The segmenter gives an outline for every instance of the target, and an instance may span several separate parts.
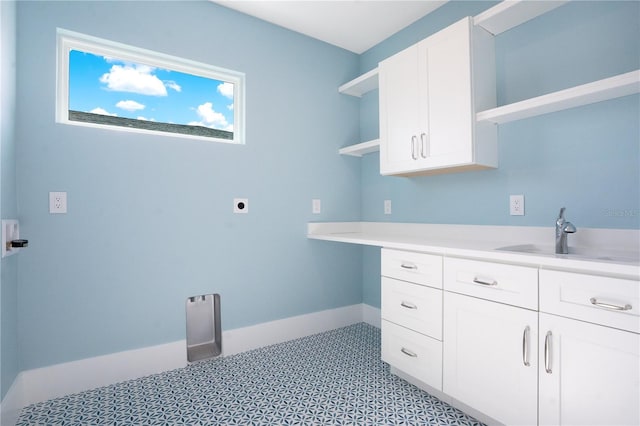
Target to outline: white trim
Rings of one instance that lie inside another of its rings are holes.
[[[3,414],[11,415],[10,408],[16,414],[13,422],[3,420],[1,425],[13,425],[21,408],[28,405],[58,397],[149,375],[186,366],[186,341],[182,340],[165,344],[79,360],[51,366],[24,371],[19,374],[3,402]],[[364,311],[376,309],[362,304],[347,306],[278,320],[223,332],[223,356],[228,356],[238,353],[343,327],[363,321]],[[366,315],[375,318],[375,313]]]
[[[245,144],[245,73],[235,71],[124,44],[79,33],[57,27],[56,102],[56,123],[83,126],[113,130],[194,139],[227,143]],[[161,68],[227,82],[234,84],[234,94],[233,103],[234,107],[233,136],[232,140],[153,130],[68,120],[69,102],[69,54],[71,50],[77,50]]]
[[[362,321],[373,326],[380,329],[381,327],[381,309],[366,304],[362,304]]]
[[[19,373],[0,404],[0,425],[5,426],[14,426],[17,422],[20,411],[24,405],[22,403],[24,394],[23,390],[21,377],[22,373]]]

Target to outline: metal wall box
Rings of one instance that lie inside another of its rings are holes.
[[[187,358],[188,362],[194,362],[214,357],[220,355],[222,351],[222,336],[220,314],[220,294],[209,294],[207,295],[193,296],[186,299],[186,332]]]

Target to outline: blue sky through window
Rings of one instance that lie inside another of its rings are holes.
[[[232,83],[120,60],[71,49],[69,53],[69,110],[166,123],[196,125],[233,132],[234,117],[233,108],[234,87]]]

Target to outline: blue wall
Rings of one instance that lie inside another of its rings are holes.
[[[16,4],[12,1],[1,1],[0,6],[0,164],[0,213],[2,218],[17,218],[16,180],[15,167],[15,108],[16,92],[15,88],[16,76]],[[18,337],[17,288],[18,281],[17,272],[17,256],[3,258],[0,264],[0,401],[4,398],[19,371]]]
[[[499,130],[499,170],[406,179],[380,176],[377,153],[358,159],[336,155],[337,148],[378,137],[377,90],[358,99],[338,94],[336,88],[394,53],[468,15],[476,15],[496,2],[451,2],[359,56],[207,2],[99,2],[42,2],[18,2],[17,195],[8,188],[3,155],[2,213],[17,200],[23,235],[30,239],[30,247],[17,256],[19,274],[2,262],[2,392],[6,392],[4,371],[15,377],[14,348],[5,359],[6,338],[18,339],[21,370],[183,339],[185,297],[215,291],[221,293],[224,330],[360,302],[380,306],[379,249],[306,240],[305,229],[307,221],[377,221],[551,226],[559,207],[566,206],[569,219],[579,227],[640,228],[639,100],[637,95],[502,125]],[[56,26],[247,73],[247,145],[238,146],[62,125],[54,123]],[[497,37],[498,102],[507,103],[640,68],[640,2],[574,2]],[[48,191],[68,191],[69,214],[48,214]],[[508,194],[525,194],[526,217],[508,216]],[[232,198],[248,197],[250,214],[232,215]],[[5,313],[12,315],[20,333],[5,334]],[[311,215],[311,198],[322,198],[323,215]],[[393,216],[383,216],[383,199],[393,200]],[[17,300],[17,308],[5,309],[5,300]]]
[[[638,94],[626,97],[501,125],[499,129],[499,168],[495,170],[411,178],[379,176],[379,154],[366,155],[362,161],[362,211],[364,221],[422,222],[431,223],[526,226],[552,226],[560,207],[567,206],[567,217],[579,228],[640,228],[640,105]],[[496,37],[496,55],[498,103],[502,105],[630,71],[640,68],[640,2],[576,2],[568,4]],[[380,61],[467,15],[475,15],[494,4],[487,2],[451,2],[363,54],[361,58],[361,72],[371,69]],[[379,276],[368,271],[379,270],[379,249],[366,248],[363,255],[364,303],[379,307]],[[377,95],[376,90],[361,99],[361,137],[365,140],[378,138]],[[509,216],[508,204],[509,194],[524,194],[526,216]],[[393,215],[383,215],[384,199],[392,199]]]
[[[360,216],[360,161],[337,156],[338,148],[358,139],[358,100],[338,94],[337,87],[358,73],[358,55],[206,2],[71,2],[20,2],[18,8],[18,185],[23,232],[30,238],[30,248],[20,255],[19,322],[21,369],[25,369],[184,339],[184,303],[187,296],[215,292],[221,293],[223,330],[273,320],[362,302],[361,249],[345,245],[318,244],[305,238],[308,221],[358,220]],[[215,65],[246,73],[246,146],[108,131],[54,123],[56,27],[62,28]],[[48,191],[68,191],[68,215],[48,214]],[[233,197],[249,198],[249,215],[232,214]],[[322,198],[323,215],[311,215],[311,199]]]

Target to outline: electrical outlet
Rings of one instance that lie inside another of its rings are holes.
[[[248,213],[248,199],[244,198],[235,198],[234,201],[233,212],[236,213]]]
[[[525,214],[524,195],[510,195],[510,215],[522,216]]]
[[[67,192],[49,192],[49,212],[52,214],[67,214]]]
[[[321,212],[321,200],[319,199],[313,199],[312,202],[312,213],[315,214],[320,214]]]
[[[389,215],[392,214],[391,204],[391,200],[384,200],[384,213],[385,215]]]

